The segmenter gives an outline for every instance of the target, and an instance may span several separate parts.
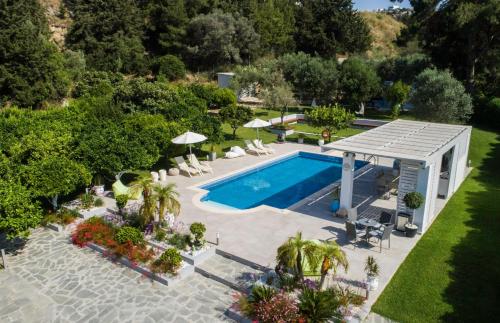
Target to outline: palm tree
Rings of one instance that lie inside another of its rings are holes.
[[[153,194],[152,189],[152,180],[149,174],[140,176],[132,185],[131,189],[136,190],[142,191],[143,203],[139,209],[139,213],[141,225],[145,226],[151,222],[154,218],[156,211],[156,200]]]
[[[316,256],[322,258],[321,269],[320,289],[322,289],[326,279],[328,272],[332,269],[335,275],[337,270],[338,266],[342,266],[347,272],[348,267],[348,263],[347,258],[345,253],[336,242],[333,241],[329,242],[324,242],[317,245],[315,251]]]
[[[170,183],[165,186],[157,185],[153,188],[155,197],[158,201],[159,205],[158,210],[158,219],[155,218],[155,222],[159,222],[160,219],[165,215],[166,211],[174,214],[174,216],[178,216],[180,212],[180,207],[181,207],[180,203],[178,199],[179,193],[175,190],[176,186],[174,183]]]
[[[317,257],[316,248],[315,244],[311,241],[302,239],[302,233],[298,232],[295,237],[291,237],[283,244],[278,248],[276,258],[279,265],[283,265],[289,268],[293,269],[296,274],[296,278],[302,282],[304,278],[303,275],[303,265],[302,260],[305,258],[312,265],[317,264]]]

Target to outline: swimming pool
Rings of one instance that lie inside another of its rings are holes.
[[[342,158],[311,153],[299,152],[286,157],[255,168],[208,184],[200,187],[209,192],[200,200],[204,202],[242,210],[256,207],[260,205],[266,205],[277,208],[284,209],[340,179],[342,170]],[[362,161],[355,161],[355,169],[359,169],[368,163]]]

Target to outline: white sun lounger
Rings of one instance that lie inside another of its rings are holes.
[[[229,149],[231,150],[225,153],[225,158],[230,159],[245,156],[246,154],[245,150],[238,146],[234,146]]]
[[[262,141],[254,138],[253,143],[256,148],[266,151],[268,154],[272,154],[275,153],[275,150],[272,148],[266,145],[264,145]]]
[[[182,156],[179,156],[174,158],[179,169],[179,170],[184,172],[188,174],[190,178],[193,175],[201,175],[202,173],[201,171],[188,165]]]
[[[200,162],[194,154],[188,154],[187,157],[191,166],[201,171],[202,172],[209,173],[213,173],[213,169],[205,162]]]
[[[244,141],[246,145],[247,151],[257,154],[259,157],[262,154],[268,154],[267,151],[265,151],[256,147],[252,144],[250,140],[246,140]]]

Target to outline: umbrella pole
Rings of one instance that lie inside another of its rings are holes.
[[[259,128],[255,128],[257,129],[257,140],[260,140],[259,135]]]
[[[189,144],[189,146],[190,156],[192,153],[192,147],[191,146],[193,145]]]

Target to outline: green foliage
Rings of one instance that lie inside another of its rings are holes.
[[[119,195],[115,197],[117,207],[120,212],[124,209],[128,201],[128,195]]]
[[[164,240],[166,236],[166,232],[163,230],[157,230],[155,236],[155,240],[159,241],[163,241]]]
[[[18,1],[1,0],[0,5],[0,42],[2,49],[0,53],[0,107],[9,102],[25,107],[40,107],[45,100],[56,100],[64,97],[67,93],[70,78],[64,69],[66,64],[63,55],[57,51],[56,46],[49,41],[50,35],[47,22],[44,15],[44,10],[36,0]]]
[[[314,54],[317,53],[323,57],[335,57],[336,54],[345,52],[354,53],[359,53],[369,49],[371,43],[371,39],[368,26],[358,12],[353,9],[353,4],[351,0],[313,1],[308,1],[302,0],[297,7],[295,18],[295,39],[297,49],[306,53]]]
[[[115,239],[118,243],[123,244],[129,242],[130,242],[135,245],[139,245],[143,243],[144,243],[144,237],[142,233],[139,229],[129,226],[122,226],[124,227],[119,228],[116,233],[115,235]]]
[[[300,314],[307,318],[307,322],[316,323],[326,322],[343,317],[339,308],[339,301],[333,290],[325,290],[323,291],[309,288],[305,288],[299,296],[299,310]]]
[[[447,71],[440,71],[427,69],[416,78],[414,86],[414,90],[411,95],[410,102],[415,106],[414,113],[417,118],[430,121],[448,123],[463,123],[467,121],[472,114],[472,105],[470,96],[465,91],[465,87]]]
[[[119,84],[124,81],[123,75],[119,73],[100,71],[86,71],[81,77],[75,84],[73,94],[75,97],[90,96],[104,96],[113,94],[115,87]]]
[[[199,117],[192,121],[192,131],[203,134],[207,137],[207,142],[213,145],[219,144],[223,141],[224,137],[223,138],[222,124],[220,119],[211,115],[206,114]]]
[[[94,197],[92,194],[88,193],[83,193],[80,197],[80,199],[81,207],[85,209],[89,209],[93,207],[94,205]]]
[[[153,72],[156,76],[159,79],[163,78],[170,81],[181,79],[185,77],[186,71],[184,63],[177,57],[173,55],[167,55],[156,58],[156,59],[153,65]]]
[[[296,54],[286,54],[280,58],[280,65],[282,66],[285,79],[293,85],[295,95],[302,100],[310,100],[315,99],[319,102],[327,104],[332,102],[337,93],[339,74],[338,76],[337,64],[335,60],[331,59],[326,60],[318,57],[314,57],[304,53],[300,52]]]
[[[393,119],[397,119],[399,115],[400,107],[408,98],[410,91],[411,87],[403,83],[403,82],[399,80],[396,82],[385,91],[385,95],[388,101],[391,102],[392,108],[392,113]]]
[[[212,100],[209,105],[209,106],[213,108],[222,108],[227,106],[234,105],[237,103],[237,99],[235,93],[231,89],[227,88],[218,88],[214,91]]]
[[[34,228],[39,225],[42,219],[42,211],[39,203],[32,200],[32,196],[28,189],[18,183],[11,181],[0,180],[0,232],[4,232],[7,234],[7,238],[12,239],[16,237],[28,237],[31,228]]]
[[[176,275],[182,264],[182,258],[178,250],[174,248],[170,248],[163,252],[163,253],[153,264],[155,272],[159,272],[172,274]]]
[[[374,257],[370,256],[368,256],[365,265],[365,272],[370,276],[378,276],[379,274],[379,267]]]
[[[199,222],[195,222],[190,225],[190,232],[194,235],[195,239],[195,245],[201,245],[206,231],[206,228],[204,224]]]
[[[180,54],[184,49],[184,45],[188,20],[186,9],[189,9],[189,4],[187,7],[184,0],[154,0],[150,1],[143,1],[144,5],[143,9],[146,15],[146,47],[155,54],[165,55],[166,54]]]
[[[185,234],[178,233],[174,233],[169,239],[168,237],[168,243],[176,248],[180,250],[185,250],[190,243],[190,236]]]
[[[236,130],[241,126],[252,119],[253,113],[251,109],[244,106],[240,106],[232,105],[223,108],[220,110],[219,115],[223,121],[229,124],[233,130],[233,138],[236,138]]]
[[[104,202],[102,198],[96,198],[94,201],[94,206],[98,207],[102,207],[104,204]]]
[[[68,9],[72,12],[73,21],[66,37],[66,43],[72,50],[79,50],[84,51],[89,68],[106,71],[130,73],[144,73],[146,69],[146,61],[144,55],[144,48],[142,44],[143,28],[143,20],[141,12],[133,0],[111,0],[105,1],[92,0],[88,1],[76,1],[69,3]]]
[[[407,207],[414,210],[419,208],[423,204],[425,200],[423,195],[421,193],[417,192],[409,192],[404,196],[403,200],[406,206]]]
[[[348,103],[352,105],[360,105],[378,93],[380,88],[380,80],[377,75],[374,68],[361,59],[354,57],[348,59],[341,64],[340,71],[341,75],[340,84],[343,94],[343,96]]]
[[[377,67],[377,73],[383,81],[392,81],[401,80],[405,83],[409,84],[413,83],[415,77],[421,73],[425,69],[433,67],[430,57],[424,54],[418,53],[407,55],[394,58],[388,58],[379,63]]]
[[[306,118],[310,124],[317,127],[321,127],[325,129],[329,132],[330,140],[332,134],[341,129],[347,128],[354,119],[354,114],[337,104],[326,107],[317,107],[306,111]]]
[[[276,295],[277,292],[273,287],[261,284],[255,284],[252,288],[250,295],[248,297],[248,302],[251,304],[256,305],[262,302],[266,302],[271,300],[274,295]]]
[[[211,13],[206,15],[202,14],[192,19],[188,25],[187,40],[187,55],[192,66],[200,67],[211,68],[225,64],[239,64],[248,60],[252,57],[259,46],[259,36],[246,18],[216,10]]]

